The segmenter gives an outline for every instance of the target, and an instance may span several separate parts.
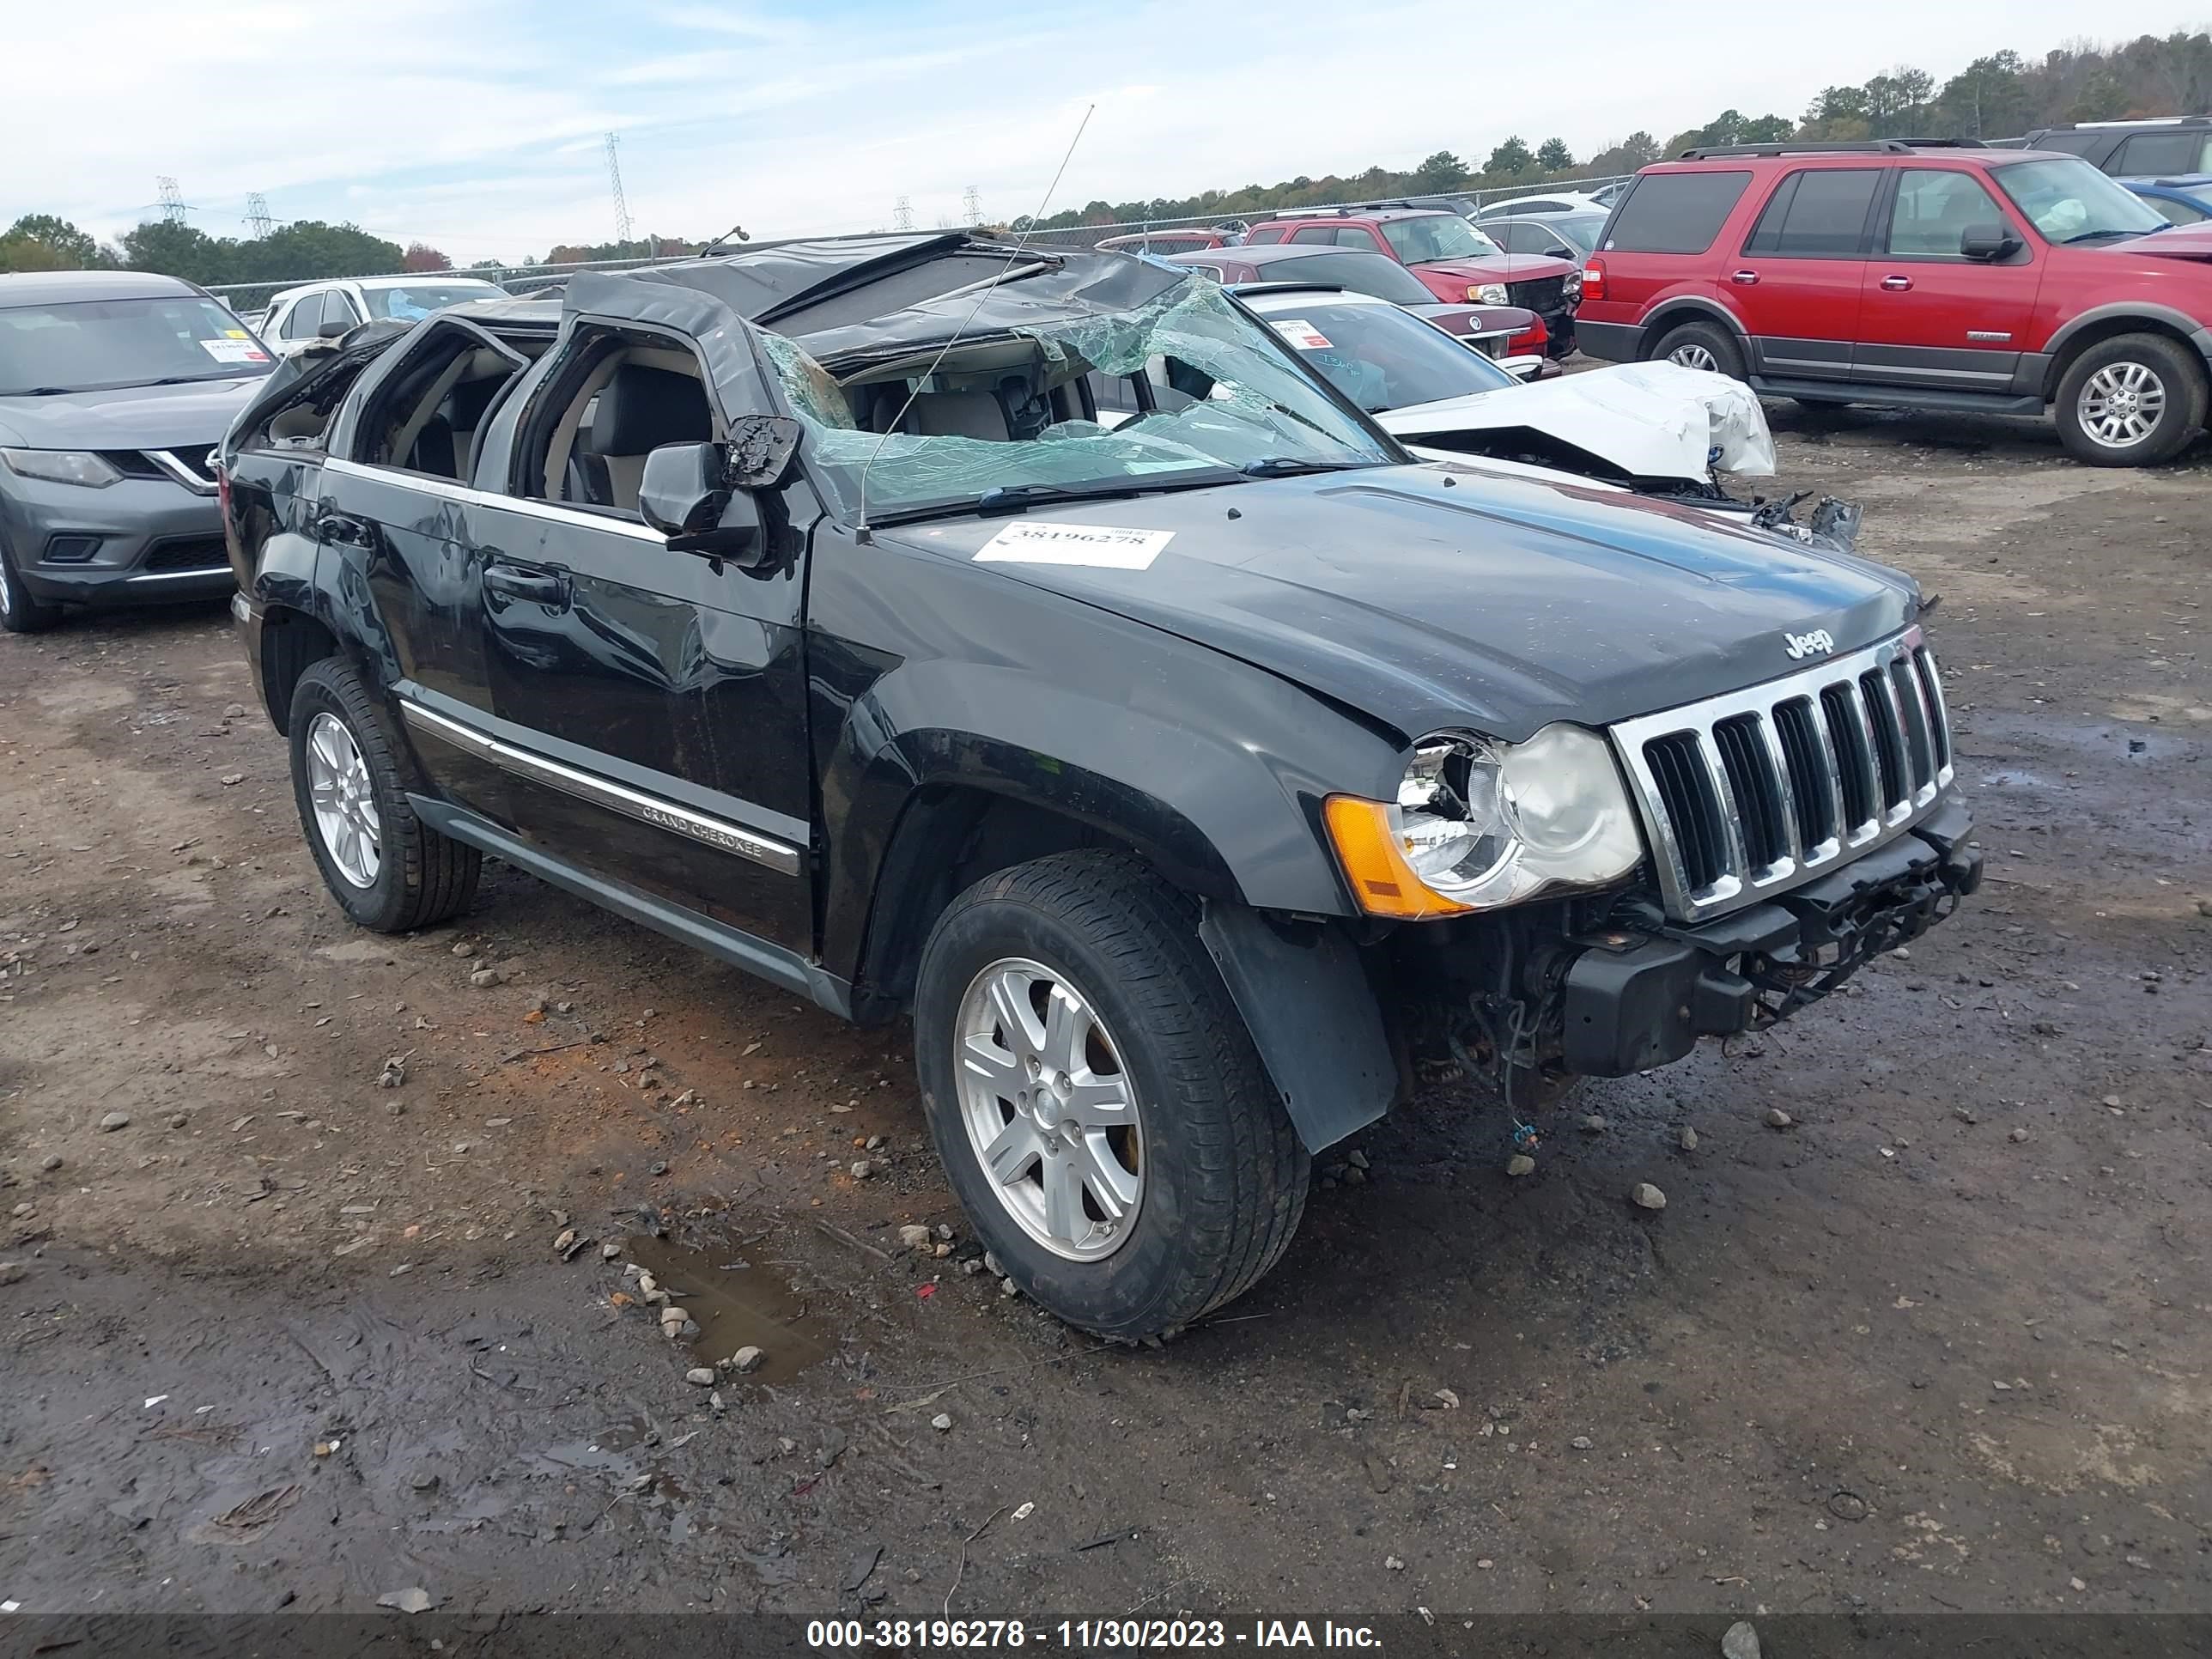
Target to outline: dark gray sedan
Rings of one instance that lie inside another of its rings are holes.
[[[273,357],[236,316],[192,283],[131,270],[0,274],[0,627],[23,633],[52,624],[64,605],[105,605],[222,597],[233,587],[209,453],[274,364]]]

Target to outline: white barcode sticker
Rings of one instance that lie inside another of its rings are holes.
[[[975,562],[1146,570],[1174,536],[1174,532],[1024,520],[1006,526],[975,552]]]

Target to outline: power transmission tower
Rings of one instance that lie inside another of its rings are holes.
[[[169,223],[183,223],[189,207],[183,203],[178,179],[173,176],[157,175],[158,197],[163,219]]]
[[[971,227],[980,227],[982,222],[982,213],[981,206],[979,191],[976,186],[971,185],[964,191],[963,198],[965,222]]]
[[[896,199],[894,210],[894,228],[899,231],[911,231],[914,228],[914,216],[908,197],[901,194]]]
[[[273,231],[273,222],[268,208],[264,194],[261,192],[250,192],[246,198],[246,211],[245,222],[255,239],[267,238]]]
[[[632,222],[627,205],[620,172],[617,149],[618,140],[617,132],[610,131],[605,134],[605,152],[614,207],[618,244],[626,245],[632,239]]]

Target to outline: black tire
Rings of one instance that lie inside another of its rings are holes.
[[[1650,356],[1656,361],[1674,361],[1678,353],[1690,354],[1700,351],[1711,361],[1710,366],[1716,372],[1740,380],[1747,378],[1747,364],[1740,344],[1726,327],[1716,323],[1698,321],[1682,324],[1668,331],[1655,345]],[[1684,366],[1705,367],[1705,363],[1692,362]]]
[[[295,689],[288,723],[295,798],[304,836],[328,889],[351,921],[374,931],[395,934],[433,925],[465,910],[473,897],[481,870],[481,854],[423,825],[407,804],[407,768],[383,713],[354,669],[339,658],[325,658],[310,665]],[[318,715],[331,715],[343,726],[367,769],[381,842],[374,880],[364,887],[344,875],[317,823],[311,792],[307,748]]]
[[[31,634],[50,629],[59,618],[59,608],[34,598],[25,588],[4,541],[0,543],[0,628],[13,633]]]
[[[1129,855],[1095,852],[1055,855],[989,876],[956,899],[936,924],[922,953],[915,1009],[916,1060],[931,1130],[951,1182],[977,1233],[1018,1287],[1066,1322],[1114,1340],[1169,1336],[1243,1292],[1273,1267],[1296,1232],[1310,1181],[1310,1162],[1274,1093],[1244,1024],[1196,935],[1196,906]],[[1031,1237],[986,1169],[965,1122],[957,1074],[960,1011],[969,990],[987,968],[1007,957],[1024,957],[1068,979],[1097,1012],[1133,1085],[1141,1143],[1141,1193],[1122,1241],[1100,1260],[1073,1261]]]
[[[2205,422],[2208,392],[2204,368],[2190,349],[2166,337],[2148,332],[2118,336],[2086,348],[2067,368],[2057,387],[2054,412],[2063,445],[2075,459],[2092,465],[2127,466],[2157,465],[2175,457]],[[2115,389],[2124,392],[2130,381],[2139,396],[2145,387],[2154,387],[2160,404],[2157,418],[2138,439],[2118,442],[2096,435],[2092,410],[2101,389],[2108,399]]]

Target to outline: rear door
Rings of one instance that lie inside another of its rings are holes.
[[[1759,214],[1737,258],[1721,273],[1720,284],[1750,338],[1753,374],[1774,379],[1845,380],[1850,375],[1866,264],[1884,174],[1881,168],[1808,167],[1784,173]]]
[[[1877,253],[1864,269],[1852,378],[1864,383],[1972,392],[2009,392],[2027,339],[2047,253],[1971,170],[1928,165],[1893,169],[1884,197]],[[2002,261],[1971,261],[1960,253],[1960,238],[1967,229],[1999,226],[2008,228],[2021,246]]]
[[[558,857],[804,956],[814,949],[811,858],[811,793],[803,659],[803,556],[779,498],[763,503],[775,555],[752,568],[672,549],[636,510],[636,484],[646,455],[660,445],[720,440],[734,416],[770,411],[762,370],[731,372],[728,357],[751,349],[750,330],[717,308],[721,355],[712,368],[694,336],[580,316],[515,394],[512,450],[484,455],[467,533],[483,574],[483,637],[494,722],[518,835]],[[662,315],[682,289],[650,289]]]
[[[490,716],[490,682],[483,650],[482,611],[484,553],[467,535],[466,446],[479,412],[528,366],[526,357],[471,323],[445,317],[416,329],[357,380],[333,421],[313,525],[324,562],[336,570],[338,587],[366,592],[372,603],[360,608],[384,629],[383,654],[398,665],[403,696],[428,696],[450,709]],[[417,756],[434,785],[448,798],[494,818],[506,817],[506,778],[474,749],[447,741],[416,741]]]

